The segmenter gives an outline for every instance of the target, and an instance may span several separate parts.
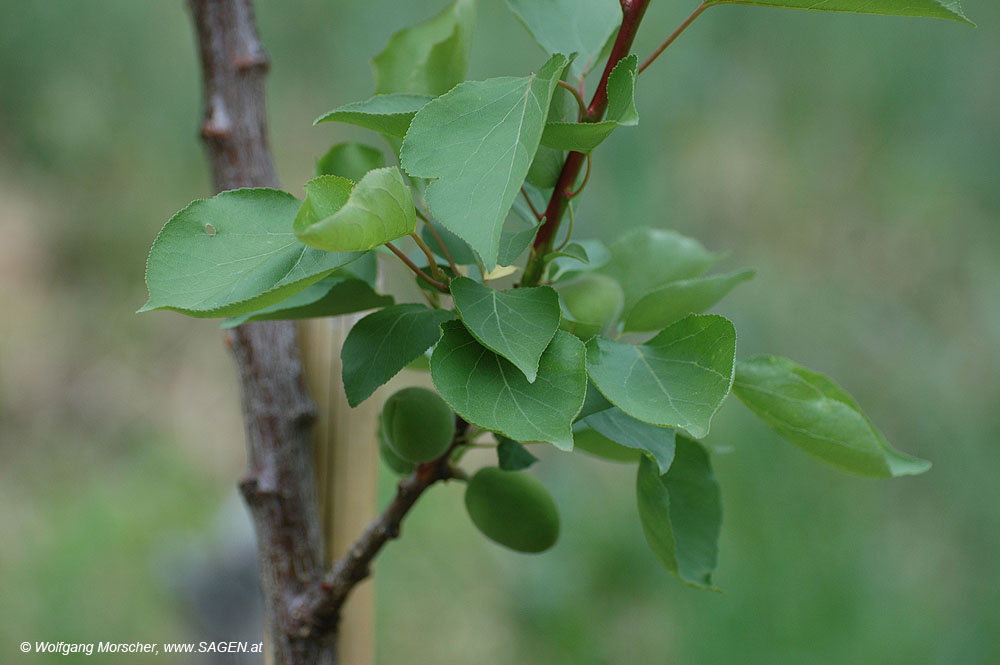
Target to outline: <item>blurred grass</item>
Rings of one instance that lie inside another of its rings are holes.
[[[641,125],[621,131],[599,151],[578,224],[605,239],[637,223],[671,227],[733,254],[725,266],[756,265],[759,275],[722,305],[740,330],[740,354],[778,352],[831,375],[851,390],[897,447],[936,463],[925,477],[873,483],[836,474],[780,441],[734,404],[725,408],[711,434],[725,511],[718,595],[687,589],[660,569],[645,547],[634,510],[632,469],[548,453],[538,471],[557,496],[566,522],[561,544],[544,556],[523,558],[481,540],[462,513],[460,488],[447,486],[428,495],[379,564],[379,645],[383,663],[1000,663],[1000,493],[995,477],[1000,465],[1000,232],[999,7],[966,1],[979,30],[941,22],[726,7],[710,10],[643,78],[638,97]],[[156,569],[164,550],[201,539],[242,471],[242,443],[232,370],[213,325],[169,314],[132,315],[143,301],[142,264],[153,235],[174,211],[211,191],[196,134],[200,101],[193,41],[181,2],[22,3],[0,0],[0,553],[0,639],[5,653],[24,639],[227,639],[198,633]],[[397,28],[436,12],[442,1],[343,3],[261,1],[257,18],[274,63],[269,85],[273,143],[285,186],[295,193],[331,142],[365,135],[349,127],[309,125],[320,112],[371,93],[369,61]],[[499,1],[483,1],[470,77],[528,72],[544,58]],[[645,54],[690,11],[675,3],[654,3],[635,50]]]

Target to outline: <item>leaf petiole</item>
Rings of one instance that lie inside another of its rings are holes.
[[[694,21],[709,6],[703,1],[698,7],[639,67],[636,74],[640,74],[654,62]]]
[[[587,108],[586,103],[577,89],[570,84],[560,79],[557,83],[558,85],[571,93],[577,103],[579,111],[578,114],[578,120],[584,118],[587,112]]]
[[[384,244],[391,251],[409,268],[418,276],[439,291],[443,293],[449,293],[450,291],[447,285],[442,282],[435,279],[429,275],[415,264],[400,250],[394,246],[390,241]]]
[[[437,260],[432,251],[422,239],[414,231],[409,234],[411,236],[417,245],[425,255],[428,261],[428,264],[435,278],[442,281],[446,278],[437,263]]]

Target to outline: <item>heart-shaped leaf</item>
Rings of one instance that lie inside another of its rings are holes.
[[[521,288],[506,292],[498,291],[465,277],[459,277],[451,281],[450,288],[459,316],[472,335],[485,347],[507,359],[523,372],[529,383],[535,381],[540,357],[559,328],[560,310],[558,294],[550,287]]]
[[[325,252],[302,245],[292,232],[292,223],[301,203],[289,194],[278,190],[257,188],[225,191],[210,199],[194,201],[169,220],[154,240],[147,263],[146,280],[149,290],[149,300],[139,311],[169,309],[196,317],[213,318],[250,313],[286,299],[362,256],[360,252],[342,253]]]
[[[470,423],[518,441],[533,442],[549,442],[566,451],[573,447],[571,424],[583,405],[586,389],[585,352],[581,342],[567,333],[557,332],[541,357],[535,382],[530,384],[523,374],[510,362],[481,345],[459,321],[442,324],[442,336],[431,357],[431,373],[434,384],[441,395],[456,412]]]
[[[678,427],[690,432],[696,439],[708,435],[711,419],[729,392],[733,379],[736,333],[731,321],[716,315],[691,315],[665,329],[646,343],[638,345],[625,344],[600,337],[592,338],[587,345],[587,367],[590,378],[601,392],[616,406],[629,415],[642,421],[663,427]]]
[[[852,397],[827,377],[806,369],[787,359],[770,356],[757,356],[738,363],[733,392],[747,407],[782,436],[808,453],[841,470],[867,477],[886,477],[918,474],[930,469],[930,463],[901,453],[893,449],[865,415]]]
[[[371,249],[413,232],[416,226],[416,216],[412,195],[398,169],[393,166],[369,171],[352,189],[350,181],[334,176],[320,176],[306,183],[307,198],[294,221],[294,230],[302,243],[328,251],[361,251]]]

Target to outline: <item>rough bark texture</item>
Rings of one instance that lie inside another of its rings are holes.
[[[316,409],[305,390],[294,325],[290,322],[264,322],[246,324],[233,330],[228,338],[239,370],[248,453],[248,475],[240,484],[255,526],[268,641],[274,662],[280,665],[331,664],[335,662],[334,631],[300,635],[302,599],[321,581],[325,569],[311,452],[311,429]],[[250,0],[190,0],[202,62],[205,108],[201,129],[217,190],[278,185],[267,137],[264,79],[270,62],[258,39]]]

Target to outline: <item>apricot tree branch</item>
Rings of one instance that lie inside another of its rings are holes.
[[[301,618],[296,631],[304,635],[323,635],[337,624],[342,606],[355,586],[369,576],[371,563],[385,544],[399,536],[403,520],[423,493],[436,482],[463,476],[451,464],[453,453],[463,444],[469,424],[456,415],[456,429],[451,445],[445,453],[436,459],[418,466],[410,475],[399,482],[395,496],[378,517],[370,523],[345,556],[337,560],[328,574],[303,597],[297,615]]]
[[[533,241],[533,250],[519,286],[533,286],[540,282],[544,274],[546,258],[552,250],[555,238],[568,204],[570,195],[585,161],[585,155],[578,152],[570,152],[565,161],[544,214],[545,219]],[[610,75],[617,63],[628,55],[650,0],[621,0],[623,14],[622,21],[600,80],[590,104],[581,120],[585,122],[599,122],[603,117],[608,105],[607,87]]]
[[[267,637],[275,665],[332,665],[336,659],[334,634],[303,637],[295,632],[295,608],[302,594],[321,579],[324,572],[324,547],[320,525],[311,450],[311,428],[316,409],[305,389],[294,324],[289,321],[248,323],[234,328],[226,338],[238,366],[246,437],[248,472],[240,487],[254,522]],[[278,185],[268,142],[264,81],[270,63],[257,35],[251,0],[189,0],[199,47],[204,93],[204,118],[201,131],[216,190]]]

